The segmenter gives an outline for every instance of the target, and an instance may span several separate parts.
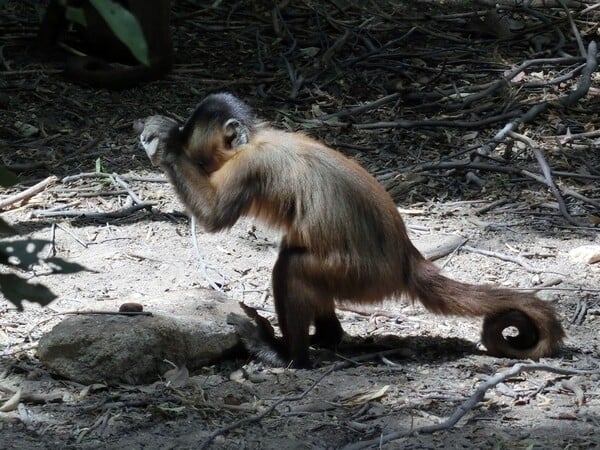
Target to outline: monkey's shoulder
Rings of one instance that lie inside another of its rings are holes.
[[[311,137],[299,132],[290,132],[273,128],[258,129],[255,135],[249,146],[250,153],[257,153],[253,156],[261,157],[265,160],[274,162],[287,159],[296,163],[308,162],[329,161],[333,162],[341,160],[350,161],[345,156],[321,142]]]

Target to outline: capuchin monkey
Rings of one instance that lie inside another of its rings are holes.
[[[474,285],[456,281],[442,275],[439,268],[422,256],[409,239],[406,228],[391,197],[365,169],[336,151],[303,134],[283,131],[258,123],[249,107],[230,93],[208,95],[197,107],[183,126],[166,117],[152,116],[137,125],[143,145],[152,162],[165,171],[183,203],[208,232],[214,232],[232,227],[242,215],[255,218],[283,232],[280,252],[272,273],[272,289],[282,339],[276,340],[267,319],[254,317],[263,337],[271,340],[274,357],[268,359],[298,367],[310,367],[308,345],[336,346],[344,335],[335,313],[335,301],[368,304],[403,295],[420,302],[432,313],[459,316],[484,316],[482,341],[490,354],[521,359],[534,359],[555,354],[565,334],[552,307],[531,294],[484,285]],[[503,330],[514,326],[519,332],[517,336],[503,336]],[[308,336],[311,324],[315,329],[314,336]]]
[[[124,89],[149,81],[164,77],[172,67],[173,57],[173,49],[169,25],[170,19],[170,0],[116,0],[137,19],[142,29],[148,49],[149,64],[145,65],[137,61],[129,49],[117,37],[89,0],[51,0],[47,8],[38,33],[38,42],[40,47],[47,51],[59,41],[66,40],[70,45],[87,54],[87,56],[72,56],[67,59],[65,65],[65,75],[72,80],[87,85],[112,89]],[[86,26],[76,26],[76,33],[71,33],[65,14],[68,7],[81,8],[86,21]]]

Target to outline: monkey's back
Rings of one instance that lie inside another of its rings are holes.
[[[289,246],[305,248],[318,257],[322,258],[330,267],[370,279],[389,277],[392,272],[397,276],[406,259],[406,252],[416,251],[414,247],[406,248],[406,229],[391,197],[375,179],[362,167],[338,152],[304,135],[269,129],[258,131],[253,141],[255,151],[250,152],[252,160],[243,157],[239,164],[246,164],[255,192],[247,214],[261,219],[269,224],[286,229],[285,243]]]

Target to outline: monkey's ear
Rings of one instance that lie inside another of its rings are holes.
[[[224,132],[225,138],[230,147],[233,148],[243,145],[247,144],[249,140],[249,129],[243,124],[238,120],[234,118],[230,118],[225,122],[224,127]]]

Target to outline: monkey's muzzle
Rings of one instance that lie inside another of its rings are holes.
[[[174,129],[178,129],[179,123],[169,117],[156,115],[148,117],[145,119],[139,119],[134,121],[133,126],[135,132],[140,133],[140,142],[150,160],[154,166],[160,165],[164,152],[168,143],[168,139]]]

